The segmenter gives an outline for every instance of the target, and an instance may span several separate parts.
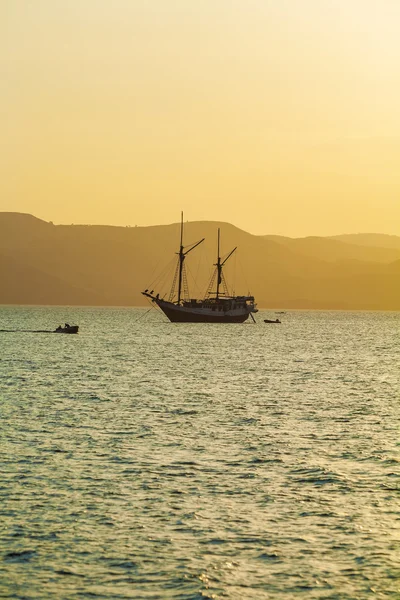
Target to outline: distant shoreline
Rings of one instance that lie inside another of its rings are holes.
[[[0,303],[0,310],[5,307],[14,308],[54,308],[77,309],[116,309],[137,310],[139,309],[148,310],[149,306],[147,305],[134,306],[124,305],[99,305],[67,304],[29,304],[17,303],[13,304],[9,303]],[[370,313],[368,312],[396,313],[400,313],[400,309],[346,308],[331,308],[327,307],[323,308],[293,307],[279,307],[258,307],[260,312],[268,311],[266,312],[283,311],[288,313],[295,312],[344,312],[348,313],[361,312]],[[256,321],[257,319],[257,315],[255,315]]]

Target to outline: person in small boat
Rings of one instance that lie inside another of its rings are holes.
[[[56,331],[62,330],[62,328],[60,324],[56,329]]]
[[[70,328],[70,325],[67,323],[65,323],[65,328]]]

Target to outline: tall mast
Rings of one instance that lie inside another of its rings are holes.
[[[216,299],[220,298],[219,297],[219,287],[222,282],[222,268],[220,254],[220,228],[218,228],[218,241],[217,260],[217,264],[216,262],[217,270],[217,282],[216,295]]]
[[[185,257],[185,255],[183,251],[183,210],[181,213],[181,227],[180,240],[179,261],[179,271],[178,292],[178,305],[180,304],[181,296],[182,278],[183,264]]]
[[[238,248],[236,247],[229,253],[225,259],[221,262],[220,251],[220,228],[218,228],[218,247],[217,262],[214,266],[218,267],[217,268],[217,278],[216,299],[220,298],[219,297],[219,289],[220,285],[222,282],[222,271],[223,267],[227,261],[235,251]]]
[[[177,304],[180,305],[182,292],[182,288],[183,270],[184,262],[186,255],[190,252],[201,243],[203,242],[205,238],[201,239],[200,241],[196,243],[191,245],[186,251],[184,251],[183,240],[183,210],[181,213],[181,225],[180,244],[180,248],[178,253],[179,261],[179,267],[178,290],[178,295]]]

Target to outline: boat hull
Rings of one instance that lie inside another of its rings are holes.
[[[67,328],[68,327],[64,327],[60,329],[56,329],[54,332],[54,333],[63,334],[77,334],[79,330],[79,326],[70,326]]]
[[[243,323],[248,319],[250,312],[246,310],[224,311],[214,311],[207,309],[200,309],[194,310],[168,302],[162,301],[156,301],[157,304],[171,322],[200,323]]]

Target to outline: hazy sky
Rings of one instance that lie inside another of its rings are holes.
[[[293,236],[361,232],[400,233],[400,0],[2,0],[0,4],[0,210],[27,212],[56,223],[160,224],[178,221],[183,208],[186,220],[225,220],[253,233],[279,233]]]

